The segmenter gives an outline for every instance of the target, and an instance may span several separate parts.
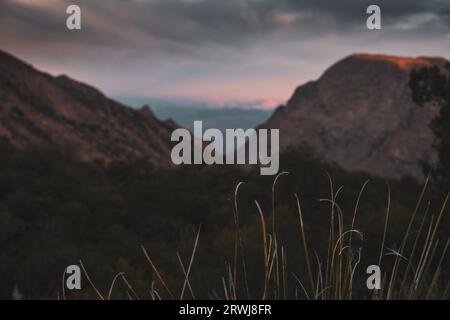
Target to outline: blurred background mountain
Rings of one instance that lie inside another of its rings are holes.
[[[178,99],[148,98],[115,97],[115,99],[134,108],[139,108],[144,105],[149,105],[156,116],[161,120],[172,119],[182,126],[192,132],[194,121],[202,121],[204,128],[216,128],[223,131],[228,128],[254,128],[268,119],[273,111],[269,109],[261,108],[261,102],[257,101],[253,103],[249,102],[241,103],[243,102],[230,103],[219,106],[215,104],[204,102],[187,101]]]

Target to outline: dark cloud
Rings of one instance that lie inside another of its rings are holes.
[[[362,51],[414,55],[447,55],[450,39],[450,0],[207,0],[0,0],[0,48],[18,55],[49,70],[74,74],[112,90],[131,87],[154,88],[155,92],[177,90],[183,91],[202,90],[206,85],[215,81],[223,88],[231,88],[233,83],[245,94],[242,84],[236,80],[248,78],[248,83],[258,83],[262,91],[274,75],[280,79],[275,85],[283,95],[287,79],[292,82],[292,87],[302,81],[315,76],[327,66],[343,56],[358,51]],[[82,12],[82,32],[70,32],[65,28],[66,6],[75,3],[81,6]],[[382,9],[382,30],[377,33],[366,30],[366,7],[375,3]],[[116,79],[127,78],[126,84]],[[148,73],[156,80],[150,81]]]
[[[86,44],[121,46],[134,46],[165,51],[184,50],[188,48],[210,43],[225,45],[238,46],[275,35],[293,39],[302,39],[349,32],[365,27],[365,10],[373,1],[357,0],[322,1],[318,0],[187,0],[108,0],[78,1],[85,15],[83,36],[71,40]],[[44,42],[57,42],[68,38],[64,25],[66,1],[42,1],[40,5],[30,5],[31,1],[5,0],[0,11],[1,37],[16,42],[38,40]],[[433,23],[422,23],[408,29],[409,34],[414,31],[430,35],[450,29],[449,18],[450,2],[441,0],[424,1],[420,0],[383,0],[376,3],[381,6],[384,27],[389,28],[391,33],[405,33],[405,30],[394,30],[397,24],[406,18],[411,23],[422,15],[428,15]],[[8,23],[15,28],[7,28]]]

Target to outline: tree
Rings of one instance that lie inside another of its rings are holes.
[[[432,177],[435,181],[436,185],[444,192],[448,192],[450,188],[450,63],[447,62],[444,68],[440,68],[437,66],[429,67],[425,67],[411,72],[409,84],[412,92],[414,102],[422,106],[426,103],[437,103],[441,106],[439,114],[432,122],[430,126],[433,132],[435,137],[433,145],[438,154],[438,162],[435,164],[429,164],[427,170],[432,169]]]

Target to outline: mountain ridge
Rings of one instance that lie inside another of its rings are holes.
[[[171,121],[159,121],[148,107],[135,110],[109,98],[94,87],[72,79],[65,75],[55,76],[37,70],[31,65],[18,59],[7,53],[0,50],[0,137],[17,149],[23,149],[32,146],[56,146],[71,149],[77,157],[84,161],[125,161],[145,158],[154,165],[166,167],[170,166],[170,133],[177,125]]]
[[[433,163],[436,159],[436,154],[432,147],[433,135],[429,125],[440,110],[436,104],[428,104],[423,107],[416,105],[412,100],[412,94],[408,85],[410,72],[416,68],[433,65],[441,67],[448,61],[440,57],[420,57],[416,58],[360,53],[347,56],[330,67],[316,80],[297,87],[285,106],[280,106],[266,122],[259,127],[264,128],[280,128],[280,150],[299,147],[306,145],[326,161],[334,163],[350,171],[364,171],[380,176],[391,178],[399,178],[409,176],[423,180],[422,163]]]

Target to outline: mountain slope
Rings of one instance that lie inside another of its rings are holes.
[[[31,66],[5,53],[0,51],[0,137],[20,150],[32,146],[47,146],[56,145],[70,150],[83,161],[101,160],[108,162],[115,160],[125,160],[143,158],[158,166],[168,166],[170,159],[170,134],[174,124],[169,121],[165,122],[159,121],[147,106],[136,111],[110,99],[94,88],[64,76],[54,77],[36,70]]]
[[[280,128],[280,139],[281,149],[306,145],[312,148],[319,157],[352,171],[364,171],[381,176],[398,178],[407,175],[420,179],[423,178],[421,162],[433,162],[436,156],[432,146],[433,135],[428,125],[438,112],[438,107],[432,104],[421,107],[413,103],[408,83],[411,70],[418,67],[433,65],[442,66],[446,61],[441,58],[409,58],[379,55],[357,54],[343,59],[331,67],[317,80],[298,87],[286,106],[279,107],[268,121],[260,127],[267,128]]]

